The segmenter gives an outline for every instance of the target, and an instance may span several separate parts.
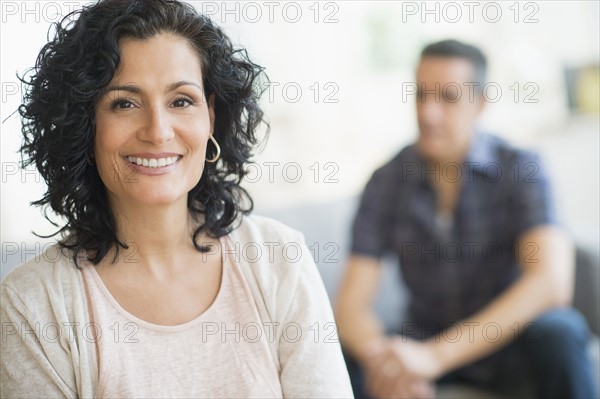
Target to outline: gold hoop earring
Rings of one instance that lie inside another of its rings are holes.
[[[210,159],[206,159],[206,162],[210,163],[214,163],[219,159],[221,152],[220,146],[212,134],[209,137],[216,149],[216,153],[214,157]]]

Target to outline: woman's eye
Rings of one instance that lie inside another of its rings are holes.
[[[111,104],[111,108],[114,109],[126,109],[131,108],[133,107],[133,103],[131,101],[127,100],[116,100]]]
[[[124,99],[120,100],[115,100],[111,105],[111,109],[122,109],[122,110],[131,108],[135,107],[132,101]],[[177,108],[184,108],[190,105],[192,105],[195,103],[193,101],[187,98],[180,98],[173,101],[173,106]]]
[[[173,105],[177,108],[182,108],[187,106],[188,105],[193,105],[193,101],[189,100],[191,99],[183,98],[177,98],[173,103]]]

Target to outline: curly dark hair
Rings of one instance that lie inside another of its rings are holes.
[[[115,246],[115,262],[120,247],[129,248],[117,238],[116,219],[110,207],[105,187],[95,166],[87,161],[92,158],[95,129],[95,105],[104,94],[119,64],[120,56],[118,43],[121,38],[147,39],[163,32],[173,33],[187,39],[199,55],[206,99],[214,94],[215,123],[214,136],[221,146],[221,157],[217,163],[206,163],[201,179],[188,194],[187,207],[194,216],[203,215],[203,222],[194,231],[192,239],[197,251],[206,252],[208,248],[196,242],[201,232],[217,238],[230,233],[238,216],[250,213],[254,202],[240,184],[247,172],[244,167],[258,143],[257,131],[262,122],[269,130],[258,102],[268,79],[263,68],[251,61],[245,49],[234,48],[226,34],[207,17],[198,13],[191,5],[171,0],[101,0],[95,4],[72,12],[53,25],[56,31],[54,37],[41,49],[28,81],[19,77],[25,88],[19,112],[23,120],[22,168],[34,163],[49,187],[43,197],[30,204],[43,207],[45,216],[58,230],[45,238],[61,234],[60,247],[71,250],[75,266],[80,268],[77,261],[81,254],[96,266]],[[62,227],[48,218],[48,206],[67,221]],[[207,158],[214,156],[208,151]]]

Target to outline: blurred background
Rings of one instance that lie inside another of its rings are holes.
[[[266,87],[262,102],[271,127],[269,139],[255,158],[244,185],[254,198],[256,213],[275,217],[302,231],[324,278],[329,295],[334,295],[347,251],[348,234],[357,199],[372,172],[417,137],[415,96],[406,90],[414,81],[414,70],[423,45],[451,37],[480,47],[488,57],[490,83],[487,94],[491,101],[480,120],[480,126],[518,145],[539,151],[550,171],[563,222],[575,239],[586,260],[585,273],[578,276],[576,300],[592,305],[583,311],[598,335],[598,264],[600,213],[599,188],[600,80],[599,1],[446,2],[374,1],[231,2],[189,1],[225,29],[234,44],[245,47],[254,61],[265,67],[272,84]],[[1,132],[2,182],[1,203],[2,277],[11,269],[42,250],[50,241],[34,237],[32,230],[45,235],[54,231],[39,210],[28,205],[46,190],[37,172],[19,169],[17,150],[21,141],[19,115],[14,113],[21,101],[21,88],[16,76],[34,64],[52,22],[88,2],[63,1],[2,2],[1,46],[2,117]],[[398,288],[397,268],[388,267],[377,306],[389,327],[400,320],[404,294]]]
[[[262,101],[271,125],[271,134],[262,152],[258,154],[245,184],[255,199],[257,210],[265,212],[297,206],[333,202],[358,195],[373,170],[417,137],[414,98],[407,90],[413,79],[420,49],[426,44],[444,38],[455,38],[481,47],[489,59],[489,96],[494,99],[481,118],[481,126],[519,144],[541,150],[556,178],[557,193],[567,224],[597,232],[599,219],[598,139],[599,75],[598,70],[599,48],[598,31],[599,2],[593,1],[489,2],[406,2],[372,1],[298,2],[189,2],[224,27],[234,43],[247,48],[254,61],[264,66],[271,80]],[[2,1],[2,113],[2,242],[37,243],[30,230],[50,233],[51,227],[29,203],[40,196],[45,187],[36,172],[17,169],[20,121],[16,109],[20,101],[21,88],[15,76],[34,64],[52,21],[87,2],[18,2]]]

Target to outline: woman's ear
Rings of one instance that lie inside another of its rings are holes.
[[[211,128],[210,129],[211,134],[214,134],[215,111],[214,103],[215,97],[215,93],[213,93],[209,96],[208,101],[208,107],[210,123]]]

